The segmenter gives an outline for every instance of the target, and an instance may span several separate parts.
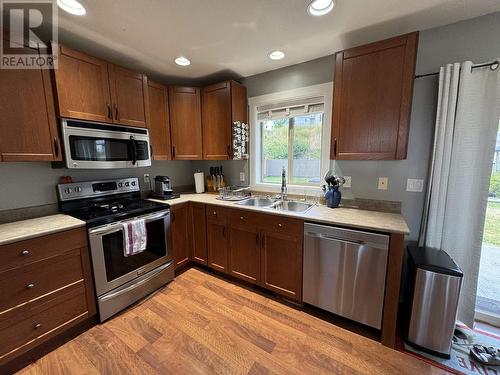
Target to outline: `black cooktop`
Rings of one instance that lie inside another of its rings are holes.
[[[138,198],[132,198],[130,199],[123,199],[94,202],[86,206],[73,209],[65,212],[67,214],[77,218],[86,222],[88,227],[94,227],[131,218],[163,210],[167,210],[169,207],[168,205]]]

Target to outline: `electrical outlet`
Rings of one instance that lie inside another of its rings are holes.
[[[240,172],[240,177],[239,175],[240,182],[244,182],[245,180],[245,174],[244,172]]]
[[[351,184],[352,181],[351,176],[343,176],[344,180],[345,178],[345,183],[343,185],[344,188],[351,188],[352,185]]]
[[[378,189],[381,190],[387,190],[388,188],[388,177],[379,177],[378,182]]]
[[[148,174],[144,174],[143,177],[143,181],[145,184],[149,184],[150,182],[150,175]]]
[[[422,179],[407,179],[407,185],[406,190],[409,192],[423,192],[424,184],[424,180]]]

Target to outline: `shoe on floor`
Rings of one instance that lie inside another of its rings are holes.
[[[470,350],[470,355],[480,363],[492,366],[500,366],[500,349],[492,347],[488,347],[481,345],[474,345]]]

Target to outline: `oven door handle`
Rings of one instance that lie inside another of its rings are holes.
[[[101,235],[110,234],[121,230],[124,223],[129,222],[134,220],[133,218],[128,220],[121,221],[101,227],[94,228],[89,230],[89,235],[97,236]],[[136,219],[145,219],[146,223],[167,217],[170,213],[170,211],[161,211],[163,212],[137,217]]]

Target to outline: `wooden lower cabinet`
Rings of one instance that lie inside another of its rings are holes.
[[[207,205],[206,208],[207,232],[207,245],[208,255],[207,253],[208,260],[207,264],[210,268],[227,273],[228,271],[228,245],[227,210],[223,208],[215,206]]]
[[[261,270],[261,286],[291,299],[298,301],[302,301],[302,271],[303,251],[303,234],[289,233],[285,234],[281,233],[265,232],[262,235]]]
[[[228,272],[233,276],[263,287],[293,300],[301,301],[302,295],[303,221],[297,219],[233,209],[228,216],[229,220],[230,235]]]
[[[188,203],[182,203],[182,204],[171,206],[171,233],[172,255],[174,263],[174,270],[186,264],[191,260],[190,229],[190,211]]]
[[[207,252],[207,243],[206,220],[205,205],[201,203],[190,202],[190,209],[191,231],[193,257],[193,261],[194,261],[200,264],[207,265],[208,261]]]
[[[79,228],[0,246],[0,294],[2,298],[0,304],[0,363],[0,373],[16,367],[21,355],[36,356],[37,348],[49,340],[55,339],[65,334],[80,323],[87,321],[96,314],[95,296],[90,263],[86,228]]]
[[[234,276],[254,284],[260,285],[260,260],[261,256],[260,247],[260,234],[258,229],[254,227],[237,226],[231,223],[230,230],[229,273]]]
[[[208,256],[208,266],[212,268],[220,271],[227,272],[227,263],[228,245],[226,224],[224,222],[223,224],[215,222],[207,222],[207,234]]]

